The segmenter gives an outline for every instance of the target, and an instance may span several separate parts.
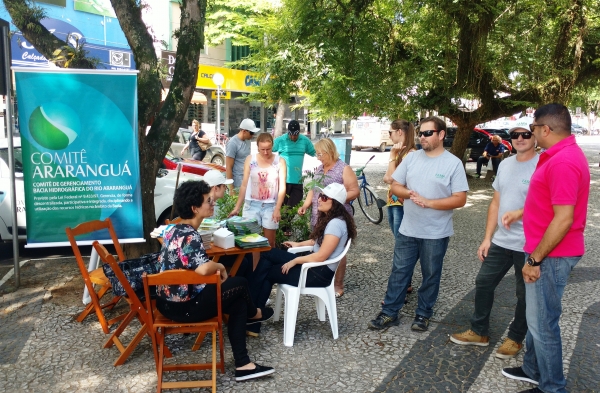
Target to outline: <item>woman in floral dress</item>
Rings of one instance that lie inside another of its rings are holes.
[[[246,325],[266,321],[272,317],[274,311],[269,308],[258,309],[252,301],[246,279],[242,277],[228,277],[225,267],[220,263],[213,262],[208,257],[197,229],[204,218],[213,215],[214,203],[211,198],[209,185],[203,181],[189,181],[182,184],[175,193],[174,205],[182,220],[165,234],[160,256],[161,271],[184,269],[192,270],[201,275],[213,275],[218,271],[222,277],[221,292],[221,304],[223,313],[229,314],[228,327],[228,335],[231,345],[236,368],[235,373],[237,382],[272,374],[275,370],[270,367],[265,367],[251,362],[246,347]],[[217,316],[216,284],[190,285],[179,285],[157,286],[157,308],[164,316],[178,322],[200,322]]]

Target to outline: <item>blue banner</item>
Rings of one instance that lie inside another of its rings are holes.
[[[50,32],[60,39],[66,41],[72,46],[83,45],[84,49],[88,52],[87,57],[97,58],[99,62],[97,69],[121,70],[135,70],[135,64],[132,51],[127,49],[96,44],[89,42],[81,31],[74,26],[63,21],[51,18],[45,18],[40,21]],[[11,36],[11,47],[12,65],[22,67],[36,67],[51,68],[55,67],[48,59],[35,49],[33,45],[26,40],[20,31],[16,31]]]
[[[35,70],[12,67],[15,72],[22,148],[28,245],[53,243],[58,246],[67,241],[65,229],[86,221],[110,217],[120,240],[139,241],[143,236],[137,129],[137,74],[133,72],[119,72],[88,70]],[[97,235],[88,240],[101,240]],[[109,239],[107,232],[102,239]]]

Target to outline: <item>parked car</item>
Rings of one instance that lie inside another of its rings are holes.
[[[12,200],[10,192],[10,173],[8,165],[8,141],[0,138],[0,241],[12,241]],[[175,187],[176,177],[176,171],[162,168],[158,173],[154,192],[155,214],[158,223],[163,223],[165,219],[169,217],[171,209]],[[26,220],[21,142],[20,138],[14,138],[15,174],[17,199],[17,226],[19,239],[26,240]],[[193,161],[198,164],[185,164],[180,175],[179,184],[189,180],[201,180],[204,173],[211,169],[217,169],[223,172],[226,170],[222,167],[214,164]],[[172,169],[176,169],[176,162]]]
[[[192,158],[190,149],[187,149],[182,156],[181,151],[188,142],[191,135],[191,131],[185,128],[179,128],[175,140],[173,141],[169,150],[169,154],[175,157]],[[223,166],[225,165],[225,151],[219,146],[213,145],[207,149],[206,155],[203,161],[212,163]]]
[[[577,124],[572,124],[571,129],[572,134],[577,135],[575,136],[585,135],[589,132],[588,131],[585,127],[583,127]]]
[[[176,170],[178,162],[183,164],[182,172],[193,173],[202,176],[209,170],[215,169],[225,173],[225,167],[214,163],[210,163],[191,159],[175,157],[169,154],[167,154],[163,160],[163,165],[164,169],[172,170]]]
[[[476,128],[471,133],[467,147],[472,149],[469,158],[474,161],[475,161],[482,155],[486,145],[490,141],[492,134],[485,130]],[[445,148],[449,149],[452,145],[455,135],[457,131],[457,127],[448,127],[443,144]],[[502,144],[510,151],[512,151],[512,144],[503,139]]]

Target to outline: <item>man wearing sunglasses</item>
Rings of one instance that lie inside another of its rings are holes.
[[[233,194],[233,188],[239,188],[242,183],[244,171],[244,163],[251,150],[250,141],[256,132],[260,131],[260,128],[257,128],[253,120],[249,119],[244,119],[240,124],[238,134],[232,137],[227,144],[226,149],[226,175],[227,179],[233,179],[233,184],[229,184],[230,194]]]
[[[523,248],[525,241],[521,216],[531,177],[536,168],[538,157],[535,151],[535,139],[530,131],[523,127],[514,127],[509,132],[517,154],[502,161],[492,186],[494,190],[493,198],[489,206],[484,238],[477,252],[482,265],[476,278],[475,295],[475,308],[471,318],[470,329],[464,332],[452,334],[449,340],[460,345],[489,346],[490,340],[489,334],[490,316],[494,300],[495,289],[512,266],[515,271],[517,304],[515,310],[514,318],[510,325],[507,337],[496,353],[496,357],[504,359],[515,357],[523,347],[522,343],[527,332],[527,323],[525,315],[525,285],[521,271],[525,262]]]
[[[450,237],[453,233],[452,215],[454,209],[465,205],[468,185],[462,161],[444,149],[443,142],[446,131],[446,124],[441,118],[429,117],[422,120],[418,134],[422,148],[406,156],[392,175],[392,194],[404,200],[404,215],[399,232],[396,236],[392,271],[388,281],[387,290],[381,312],[367,325],[372,329],[382,329],[388,326],[398,324],[398,313],[403,306],[414,268],[420,258],[423,280],[418,292],[418,305],[415,318],[411,326],[412,330],[426,331],[438,296],[443,262]]]
[[[566,382],[563,372],[562,345],[559,322],[562,311],[561,302],[565,287],[571,271],[585,253],[584,234],[590,186],[590,172],[586,157],[571,134],[571,117],[567,108],[560,104],[549,104],[538,108],[534,114],[534,121],[530,127],[540,147],[546,149],[541,155],[531,180],[523,211],[523,225],[525,237],[524,249],[526,261],[522,270],[526,293],[526,315],[528,330],[526,337],[526,350],[521,367],[505,368],[501,372],[505,377],[540,385],[525,392],[565,393]]]

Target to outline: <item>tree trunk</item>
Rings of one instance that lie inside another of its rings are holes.
[[[133,53],[138,71],[138,134],[140,161],[140,178],[142,194],[143,228],[146,243],[124,245],[123,249],[128,258],[157,250],[159,244],[148,235],[157,224],[154,209],[154,192],[157,171],[176,134],[189,105],[196,84],[200,51],[204,44],[204,29],[206,9],[206,0],[180,0],[181,16],[176,59],[177,64],[167,98],[161,108],[161,84],[159,70],[159,62],[153,45],[154,41],[142,19],[142,10],[144,6],[137,0],[110,0],[124,34]],[[48,31],[39,21],[44,17],[43,9],[22,0],[3,0],[6,7],[13,21],[27,40],[33,44],[39,52],[51,59],[55,50],[67,45]],[[146,134],[146,127],[154,117],[152,128]],[[87,66],[84,61],[79,66]],[[57,66],[65,66],[58,62]]]
[[[283,131],[283,119],[285,112],[285,104],[283,100],[280,100],[278,104],[276,115],[275,127],[274,128],[274,138],[278,138],[277,137],[282,135]]]

